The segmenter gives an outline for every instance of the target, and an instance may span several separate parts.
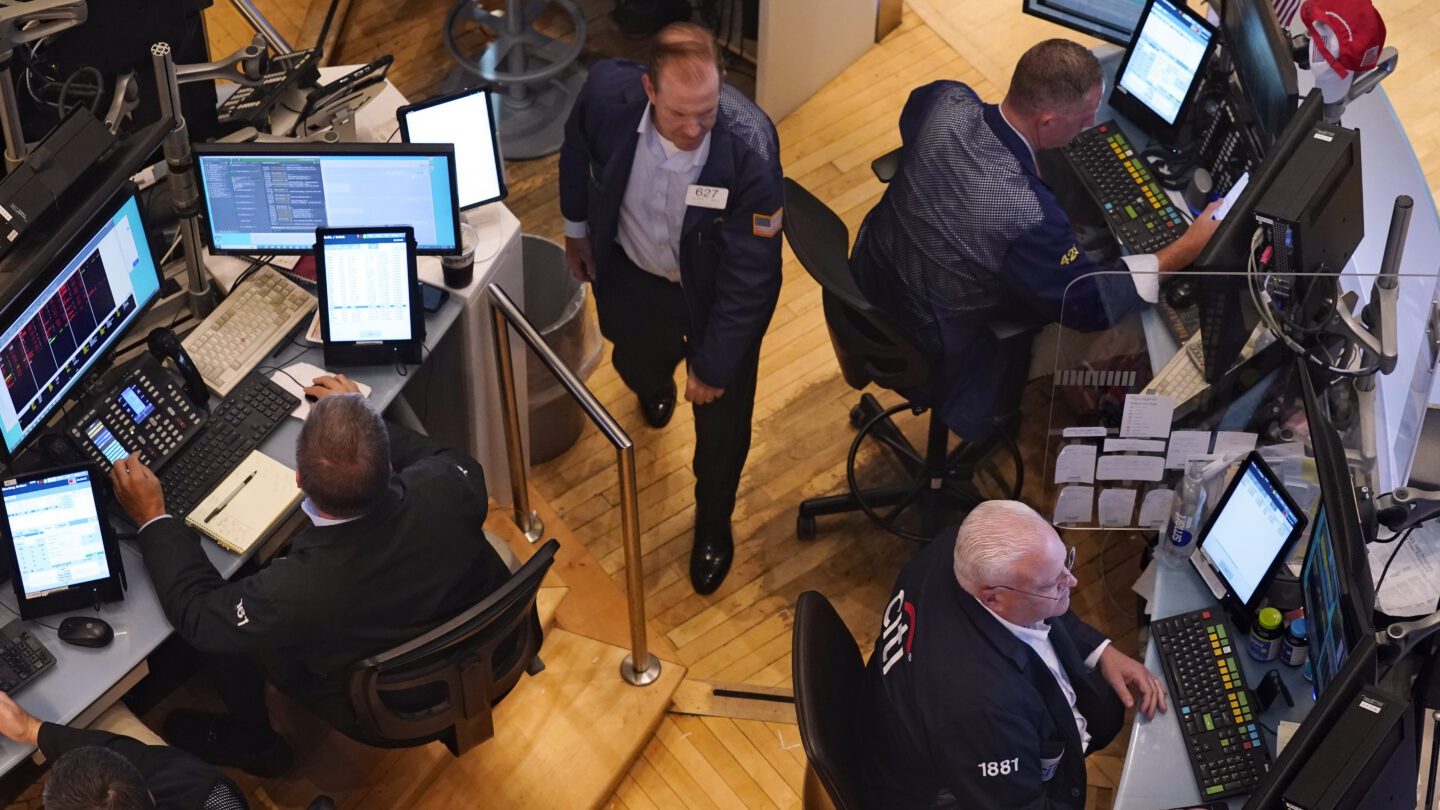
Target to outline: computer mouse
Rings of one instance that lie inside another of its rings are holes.
[[[63,642],[78,646],[97,648],[109,645],[114,637],[114,632],[110,624],[98,618],[73,616],[63,620],[58,628],[58,637]]]
[[[1184,280],[1170,282],[1165,287],[1164,293],[1167,304],[1174,309],[1179,310],[1186,309],[1195,303],[1196,291],[1192,282]]]
[[[312,403],[318,402],[318,397],[314,395],[309,393],[305,393],[304,397],[307,402]]]

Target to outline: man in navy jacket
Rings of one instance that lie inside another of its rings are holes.
[[[734,551],[730,522],[749,445],[760,343],[775,308],[781,282],[781,175],[778,140],[773,124],[753,103],[723,81],[720,50],[708,30],[686,23],[668,26],[655,36],[650,65],[609,59],[594,66],[569,118],[559,163],[561,208],[566,222],[566,261],[577,279],[592,282],[602,331],[614,345],[612,360],[619,375],[639,399],[646,422],[657,429],[670,421],[677,398],[673,372],[682,359],[688,364],[685,398],[695,406],[695,534],[689,573],[697,593],[713,593],[728,572]]]

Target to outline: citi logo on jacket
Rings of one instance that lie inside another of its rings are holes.
[[[914,604],[905,600],[905,593],[902,588],[894,596],[885,609],[882,619],[882,674],[887,674],[894,665],[903,658],[909,660],[914,638],[916,622],[916,614]]]

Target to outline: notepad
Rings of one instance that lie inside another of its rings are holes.
[[[221,547],[238,554],[244,554],[258,540],[268,534],[302,498],[292,469],[256,450],[251,452],[221,483],[194,508],[186,518],[186,524],[216,541]]]

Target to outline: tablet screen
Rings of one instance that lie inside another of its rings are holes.
[[[326,313],[329,326],[328,341],[342,343],[404,341],[412,339],[411,291],[409,287],[409,261],[406,236],[403,232],[378,230],[365,232],[324,234],[324,268],[327,286]]]
[[[32,480],[7,482],[3,488],[4,511],[14,545],[20,583],[26,599],[35,599],[56,591],[109,578],[111,574],[90,471],[80,470]]]
[[[503,199],[506,195],[490,91],[477,89],[444,99],[439,99],[402,110],[405,138],[407,143],[441,143],[454,145],[459,204],[462,210]]]

